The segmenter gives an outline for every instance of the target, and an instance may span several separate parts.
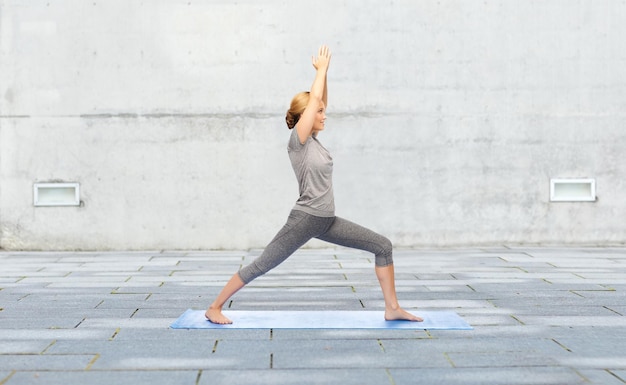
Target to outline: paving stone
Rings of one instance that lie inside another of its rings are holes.
[[[523,367],[529,367],[558,366],[559,361],[552,356],[542,354],[532,351],[517,352],[501,351],[493,352],[474,352],[467,354],[451,352],[446,354],[450,361],[454,367],[514,367],[518,366]]]
[[[136,308],[149,305],[147,301],[150,297],[150,293],[132,293],[130,294],[108,294],[101,297],[101,302],[98,303],[97,308],[100,309],[127,309]]]
[[[578,370],[578,373],[590,383],[596,384],[609,385],[624,385],[626,382],[626,376],[619,376],[619,370],[615,371],[614,370],[600,369],[584,369],[582,370]],[[626,374],[626,371],[622,371],[623,374]]]
[[[626,356],[622,355],[617,355],[613,352],[606,351],[602,356],[585,355],[583,354],[574,356],[559,358],[559,362],[561,365],[580,368],[603,369],[626,370]]]
[[[219,385],[242,384],[268,385],[283,384],[296,384],[319,385],[337,384],[346,385],[377,385],[390,383],[390,378],[386,370],[382,369],[322,369],[318,370],[310,369],[298,369],[294,370],[284,369],[268,369],[264,370],[248,370],[244,371],[234,370],[221,370],[217,372],[211,371],[203,372],[197,385]]]
[[[156,338],[148,338],[143,340],[135,339],[124,339],[115,337],[104,340],[78,340],[76,339],[56,340],[46,348],[46,354],[99,354],[103,356],[111,354],[119,357],[144,355],[148,355],[151,353],[168,355],[167,351],[162,350],[163,342]],[[206,355],[211,352],[215,339],[204,336],[198,336],[194,339],[178,339],[174,338],[168,345],[170,349],[180,352],[181,356],[186,354],[193,355]],[[175,337],[174,333],[170,333],[169,338]]]
[[[61,355],[39,354],[11,354],[7,355],[0,355],[0,367],[6,370],[27,371],[68,370],[66,371],[77,370],[86,370],[97,357],[95,354],[75,355]]]
[[[490,301],[482,300],[443,300],[439,299],[431,300],[417,298],[414,300],[402,300],[402,307],[417,309],[415,308],[426,308],[435,310],[442,309],[447,309],[451,310],[465,308],[470,308],[493,309],[494,307]],[[378,300],[373,300],[363,301],[366,308],[384,308],[384,301],[382,297]]]
[[[94,309],[102,300],[102,294],[88,295],[75,295],[69,296],[66,294],[51,294],[33,294],[20,298],[19,302],[14,306],[22,309],[35,308],[44,309],[74,308],[86,309]]]
[[[426,354],[462,354],[469,357],[474,354],[527,353],[538,355],[557,356],[566,355],[570,353],[552,339],[534,337],[520,338],[516,336],[507,338],[478,337],[442,338],[432,338],[425,340],[413,340],[401,339],[383,340],[382,344],[387,355],[393,353],[401,355],[408,352],[420,351]]]
[[[144,329],[120,328],[110,340],[133,341],[139,343],[144,340],[158,340],[162,342],[174,338],[185,341],[188,340],[198,340],[207,341],[208,344],[212,344],[216,340],[241,340],[258,341],[271,340],[276,331],[264,329],[244,329],[236,330],[226,329],[194,330],[176,329],[178,330],[168,329]]]
[[[199,371],[195,370],[181,371],[95,371],[94,370],[73,372],[69,371],[51,371],[21,372],[15,373],[5,385],[37,385],[41,384],[52,385],[85,384],[94,385],[125,384],[195,384],[196,380],[199,376]]]
[[[617,314],[624,316],[626,316],[626,306],[620,305],[604,305],[605,308],[616,313]]]
[[[426,356],[416,348],[411,354],[394,355],[386,353],[377,340],[342,340],[309,341],[301,345],[289,340],[274,344],[273,361],[273,367],[278,369],[339,368],[376,368],[405,367],[409,365],[416,367],[450,367],[449,363],[443,355],[437,356]]]
[[[523,308],[534,307],[538,309],[548,306],[570,306],[574,307],[579,306],[617,306],[621,305],[620,300],[606,300],[600,301],[592,299],[588,299],[578,296],[565,297],[557,294],[553,296],[541,297],[525,297],[501,298],[488,299],[490,303],[497,307],[513,307],[518,306]]]
[[[40,354],[54,342],[54,340],[4,340],[4,338],[0,344],[0,355],[23,354]]]
[[[26,327],[21,329],[17,327],[13,329],[0,329],[0,341],[7,340],[44,340],[67,339],[94,339],[109,338],[115,329],[95,330],[62,329],[39,329]]]
[[[306,300],[262,301],[247,301],[236,299],[229,307],[230,310],[239,310],[243,309],[250,310],[258,309],[273,310],[311,310],[313,309],[322,311],[325,310],[362,310],[363,308],[362,304],[357,299],[345,300],[316,300],[310,299]]]
[[[0,328],[9,330],[16,328],[21,329],[25,328],[40,329],[72,329],[78,326],[84,319],[84,317],[76,316],[61,317],[57,312],[54,317],[48,316],[47,310],[45,313],[35,317],[11,318],[4,318],[0,319]]]
[[[558,339],[576,337],[580,338],[595,344],[614,339],[617,335],[620,339],[626,336],[626,324],[616,326],[596,325],[591,327],[584,325],[568,325],[557,327],[550,326],[544,333],[549,333],[550,337]],[[626,351],[619,349],[614,351],[617,353],[626,354]],[[526,325],[524,329],[529,328]]]
[[[175,308],[166,308],[164,305],[163,307],[143,308],[139,308],[132,314],[133,318],[153,318],[151,319],[160,318],[165,318],[169,320],[174,320],[178,318],[187,309]],[[170,303],[169,306],[173,306]]]
[[[617,313],[604,306],[597,305],[593,306],[567,306],[543,305],[539,306],[522,307],[518,306],[514,308],[507,309],[510,313],[515,315],[534,314],[540,314],[546,316],[613,316]]]
[[[393,379],[393,384],[400,385],[565,385],[589,384],[586,380],[572,369],[568,368],[548,367],[518,367],[514,368],[466,368],[440,369],[425,368],[421,369],[390,369],[389,371]]]
[[[493,326],[518,325],[519,321],[515,318],[510,315],[502,314],[483,314],[469,313],[461,312],[459,315],[463,317],[469,324],[475,327],[486,326],[492,327]],[[419,314],[419,309],[414,312]]]
[[[173,317],[174,318],[127,318],[123,319],[113,318],[96,318],[86,319],[77,327],[81,329],[102,329],[106,328],[108,329],[120,327],[153,329],[168,328],[170,324],[174,322],[177,318]]]
[[[557,326],[582,325],[590,327],[603,326],[617,326],[615,327],[623,326],[625,322],[624,318],[618,315],[600,316],[546,316],[524,315],[520,315],[516,318],[526,325],[540,325]]]
[[[15,373],[14,371],[10,371],[0,370],[0,383],[4,384],[8,383],[7,382]]]
[[[623,382],[626,383],[626,370],[610,370],[608,372],[619,379]]]
[[[270,357],[265,355],[257,356],[254,353],[250,354],[246,353],[232,356],[225,358],[219,358],[213,355],[199,355],[192,352],[188,354],[179,354],[173,355],[166,352],[161,354],[153,352],[149,352],[135,356],[117,356],[113,354],[107,354],[93,364],[93,370],[132,370],[136,371],[157,370],[209,370],[232,369],[243,370],[267,368],[270,361]]]
[[[626,335],[622,334],[622,335],[615,334],[611,339],[592,339],[582,336],[572,335],[568,337],[563,336],[553,339],[558,343],[573,353],[585,356],[594,356],[601,357],[609,353],[616,352],[619,357],[619,353],[626,344]],[[622,353],[621,355],[626,361],[626,353]]]

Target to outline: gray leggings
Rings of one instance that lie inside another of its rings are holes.
[[[286,223],[258,258],[238,272],[240,278],[246,284],[269,271],[280,264],[310,239],[315,238],[342,246],[368,251],[375,255],[375,264],[380,267],[392,265],[392,245],[389,239],[368,229],[339,217],[319,217],[294,209],[290,214]]]

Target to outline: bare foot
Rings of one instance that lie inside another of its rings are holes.
[[[399,307],[396,309],[385,309],[385,320],[387,321],[400,320],[404,320],[416,322],[422,322],[423,319],[412,314],[406,311]]]
[[[210,308],[205,312],[205,316],[207,320],[213,323],[218,324],[232,324],[232,321],[228,318],[223,315],[221,309],[217,308]]]

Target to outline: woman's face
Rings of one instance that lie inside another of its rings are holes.
[[[313,126],[313,130],[314,132],[318,132],[324,130],[325,121],[326,117],[325,112],[325,105],[323,101],[321,101],[317,110]]]

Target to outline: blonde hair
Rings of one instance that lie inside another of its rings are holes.
[[[310,92],[300,92],[293,97],[290,107],[286,114],[286,122],[289,129],[293,129],[299,120],[307,105],[309,101],[310,96]]]

